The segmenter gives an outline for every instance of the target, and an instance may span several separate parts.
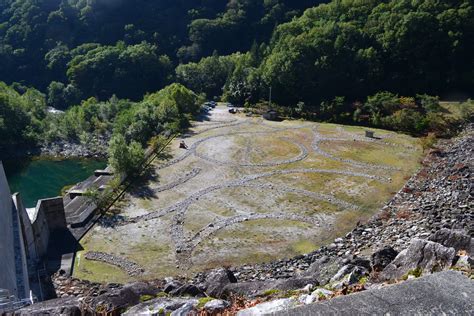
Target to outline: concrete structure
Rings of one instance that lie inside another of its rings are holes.
[[[48,226],[50,232],[55,232],[65,230],[67,227],[65,212],[65,210],[62,197],[55,197],[37,201],[37,204],[34,215],[37,216],[40,214],[43,214]]]
[[[39,271],[45,268],[49,250],[51,234],[61,235],[68,231],[63,201],[62,197],[46,199],[38,201],[36,208],[26,210],[18,193],[11,195],[2,163],[0,161],[0,267],[0,292],[9,294],[3,296],[3,301],[9,301],[14,305],[25,300],[29,300],[31,296],[30,289],[39,300],[43,298]],[[2,305],[7,306],[8,302]]]
[[[374,138],[375,131],[374,133],[374,131],[366,130],[365,133],[365,137],[370,138]]]
[[[11,194],[3,167],[0,160],[0,267],[0,314],[7,310],[13,310],[13,306],[18,306],[30,300],[31,294],[40,300],[44,299],[52,293],[44,293],[43,286],[50,290],[50,281],[49,276],[61,269],[66,273],[71,273],[77,242],[93,224],[100,214],[96,214],[97,207],[91,199],[83,194],[92,188],[104,189],[113,178],[113,172],[108,168],[104,170],[96,170],[94,175],[73,187],[65,197],[57,197],[39,200],[35,208],[25,209],[19,193]]]
[[[27,258],[24,245],[24,236],[22,226],[22,219],[13,201],[3,168],[3,165],[0,161],[0,264],[1,268],[0,277],[0,289],[8,290],[9,294],[19,298],[24,298],[29,297],[29,287],[27,263]]]
[[[43,213],[34,213],[34,209],[29,212],[34,214],[30,215],[24,207],[21,200],[19,193],[15,193],[12,197],[14,205],[19,212],[21,219],[22,231],[24,238],[24,246],[28,264],[29,266],[29,271],[34,271],[39,261],[39,259],[45,255],[47,251],[49,240],[49,229]],[[31,220],[31,216],[33,216],[33,220]]]
[[[274,110],[268,110],[267,112],[263,114],[263,118],[270,121],[279,121],[280,119],[278,114],[279,113]]]
[[[12,311],[30,303],[33,297],[41,300],[54,297],[50,276],[60,270],[67,274],[71,273],[78,242],[100,215],[94,202],[89,197],[82,195],[90,189],[95,188],[102,192],[113,178],[113,173],[109,167],[103,170],[96,170],[93,176],[73,187],[65,197],[57,197],[39,200],[35,208],[25,209],[19,193],[11,194],[3,167],[0,160],[0,268],[0,313]],[[153,153],[149,151],[147,158]]]

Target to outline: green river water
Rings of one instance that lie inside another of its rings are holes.
[[[84,180],[93,174],[94,170],[103,168],[107,165],[105,161],[86,159],[68,159],[62,160],[40,159],[28,160],[3,161],[3,163],[9,184],[12,192],[20,192],[23,201],[26,207],[35,207],[38,199],[48,198],[58,196],[64,186],[71,185]]]

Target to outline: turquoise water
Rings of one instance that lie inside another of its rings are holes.
[[[64,186],[71,185],[84,180],[93,174],[94,170],[103,168],[107,165],[105,161],[86,159],[71,159],[61,160],[39,159],[37,160],[25,160],[3,161],[3,163],[7,177],[12,193],[19,192],[26,207],[35,207],[37,200],[47,198],[58,196]]]

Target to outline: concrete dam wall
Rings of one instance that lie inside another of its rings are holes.
[[[7,182],[2,163],[0,161],[0,265],[2,268],[2,273],[0,273],[0,288],[8,291],[10,295],[20,298],[24,298],[29,296],[29,287],[26,256],[22,230],[21,219],[12,198],[10,190]]]

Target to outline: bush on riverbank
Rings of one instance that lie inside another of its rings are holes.
[[[145,155],[144,151],[139,142],[133,141],[128,144],[125,139],[122,135],[118,134],[113,136],[109,144],[109,163],[112,167],[116,173],[131,175],[135,174],[140,168],[143,161],[144,161]]]

